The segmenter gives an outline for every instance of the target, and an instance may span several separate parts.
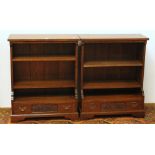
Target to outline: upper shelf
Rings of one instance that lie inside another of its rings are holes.
[[[14,62],[29,62],[30,61],[34,62],[37,61],[35,62],[40,61],[47,61],[45,62],[50,61],[75,61],[75,56],[71,56],[67,55],[68,56],[62,55],[60,56],[56,55],[58,56],[54,55],[56,56],[43,56],[31,57],[27,56],[23,57],[15,57],[11,60]]]
[[[120,67],[123,66],[121,67],[125,66],[123,67],[138,66],[143,66],[143,63],[141,61],[135,60],[125,61],[121,60],[123,61],[89,61],[84,63],[84,67],[86,68],[97,67]]]

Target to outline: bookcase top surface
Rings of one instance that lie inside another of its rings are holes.
[[[146,36],[139,34],[81,34],[79,35],[82,40],[134,40],[132,41],[137,40],[137,41],[140,40],[145,41],[149,39],[149,38],[146,37]]]
[[[8,41],[12,42],[17,41],[17,42],[24,41],[24,42],[29,41],[27,42],[32,41],[36,42],[39,41],[43,42],[50,41],[76,41],[82,39],[80,40],[85,40],[89,41],[92,40],[113,41],[125,40],[130,41],[146,41],[150,39],[145,36],[140,34],[78,34],[80,35],[72,34],[13,34],[9,36]]]
[[[9,36],[8,41],[74,41],[79,40],[79,39],[78,35],[72,34],[13,34]]]

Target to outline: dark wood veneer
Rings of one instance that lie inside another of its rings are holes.
[[[144,106],[143,85],[144,63],[145,52],[146,42],[149,39],[141,35],[80,35],[80,37],[83,42],[83,47],[81,53],[81,91],[83,96],[81,110],[81,118],[84,119],[92,118],[96,116],[105,115],[128,114],[139,117],[144,117]]]
[[[107,115],[128,114],[139,117],[144,117],[144,103],[143,84],[144,70],[146,45],[148,38],[142,35],[137,34],[135,35],[106,35],[84,34],[76,35],[72,34],[68,35],[65,34],[61,35],[28,35],[10,35],[9,40],[10,44],[11,60],[12,102],[12,122],[14,122],[28,118],[43,117],[62,117],[73,120],[78,119],[79,113],[81,119],[86,119],[96,117],[94,116]]]
[[[12,103],[12,122],[28,118],[39,117],[39,115],[42,117],[62,117],[70,119],[78,119],[78,102],[76,98],[75,90],[77,90],[77,82],[78,78],[77,67],[78,62],[77,53],[77,47],[78,37],[75,35],[11,35],[9,38],[11,50],[12,82],[12,91],[14,95]]]

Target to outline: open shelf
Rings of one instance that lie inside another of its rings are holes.
[[[68,95],[64,96],[66,95],[62,96],[64,95],[60,96],[54,96],[50,95],[46,96],[40,95],[40,96],[38,95],[36,96],[20,96],[16,97],[14,102],[17,103],[23,103],[21,104],[27,103],[25,104],[31,103],[35,104],[36,103],[47,104],[51,103],[51,101],[57,104],[61,104],[69,102],[67,103],[74,103],[75,101],[75,97],[70,95],[66,96]]]
[[[56,55],[52,56],[38,56],[34,57],[36,56],[32,56],[28,57],[30,56],[26,57],[27,56],[21,57],[23,56],[19,57],[16,57],[12,59],[14,63],[15,62],[22,62],[37,61],[46,61],[44,62],[53,61],[75,61],[75,56],[63,55],[59,56],[61,55]]]
[[[97,67],[123,67],[128,66],[126,67],[135,66],[143,66],[143,63],[141,61],[135,60],[126,61],[122,60],[118,61],[117,60],[115,61],[88,61],[84,63],[84,67],[86,68]]]
[[[26,89],[41,88],[74,88],[75,86],[75,81],[71,80],[52,80],[50,81],[23,81],[15,82],[14,85],[14,89]]]
[[[138,82],[134,81],[109,81],[101,82],[95,81],[97,82],[84,82],[83,87],[85,89],[105,89],[120,88],[140,88],[141,86],[142,85]]]
[[[92,98],[99,100],[103,100],[104,98],[104,102],[115,102],[113,101],[117,102],[120,102],[120,100],[124,100],[122,101],[128,100],[126,101],[133,100],[137,100],[135,101],[140,100],[141,100],[142,96],[142,95],[141,93],[137,94],[133,94],[135,93],[131,94],[110,94],[106,95],[108,94],[104,95],[85,95],[84,100],[86,102],[92,100]]]

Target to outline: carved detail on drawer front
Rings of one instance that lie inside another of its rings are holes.
[[[131,110],[135,109],[139,108],[138,109],[142,107],[139,105],[142,105],[138,102],[114,102],[112,103],[103,103],[101,106],[102,111],[113,111],[117,110],[115,111],[119,110],[117,111],[126,110],[130,110],[131,108]]]
[[[105,103],[103,105],[102,103],[102,108],[103,112],[105,110],[121,110],[126,108],[126,107],[125,103]]]
[[[36,113],[49,112],[58,112],[58,106],[57,105],[45,104],[43,105],[32,105],[32,113]]]

